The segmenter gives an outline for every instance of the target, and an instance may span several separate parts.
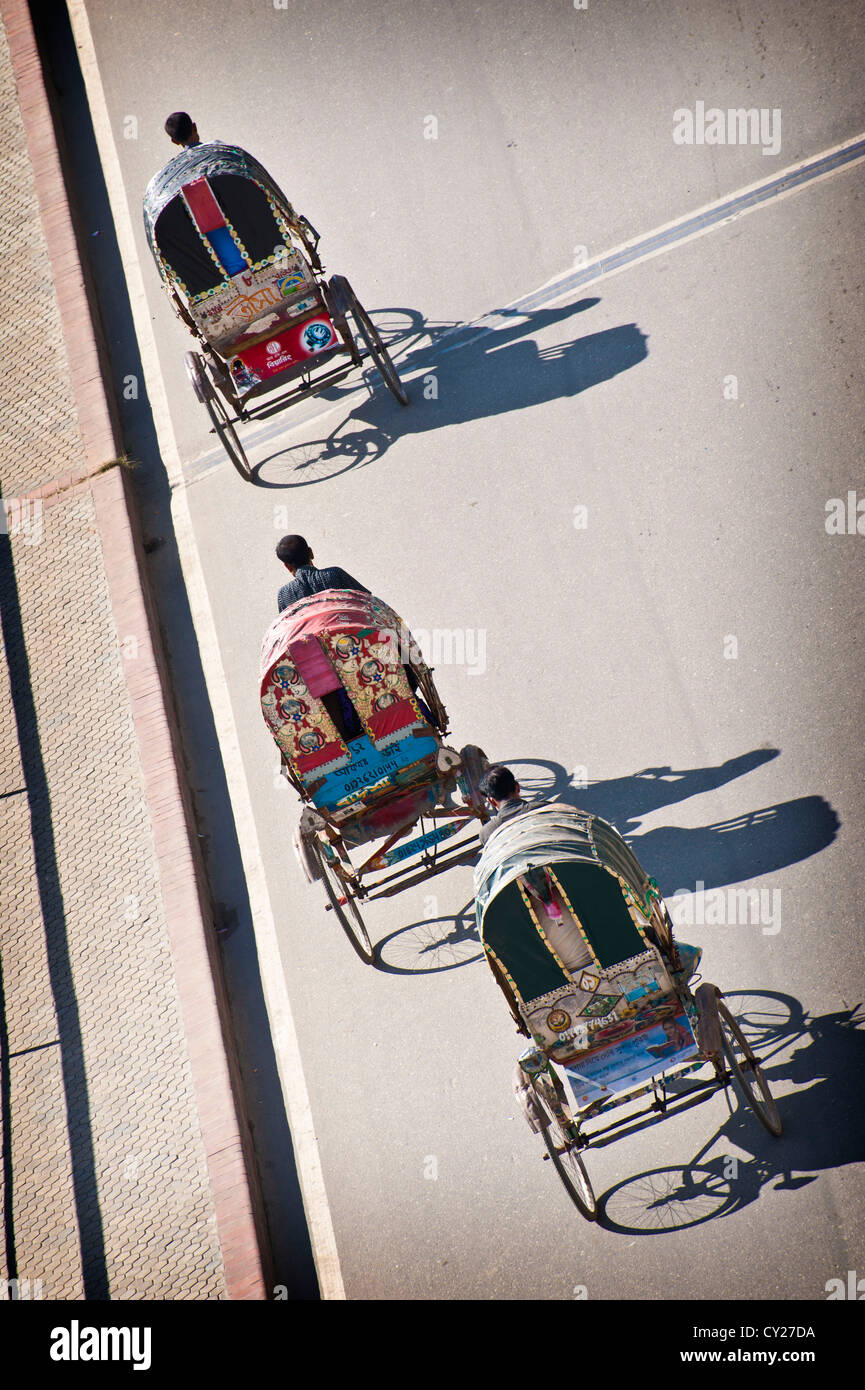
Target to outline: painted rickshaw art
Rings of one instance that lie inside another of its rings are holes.
[[[657,886],[615,828],[600,818],[560,803],[546,803],[509,818],[490,836],[475,870],[476,917],[485,955],[520,1032],[532,1040],[517,1062],[515,1088],[532,1129],[542,1134],[545,1148],[574,1203],[588,1220],[596,1219],[596,1201],[583,1158],[584,1152],[705,1099],[734,1080],[745,1102],[773,1136],[781,1134],[781,1119],[758,1060],[716,986],[706,983],[690,990],[701,952],[674,941],[671,919]],[[619,1107],[627,1107],[625,1116],[608,1121],[606,1116]],[[695,1075],[707,1067],[709,1078]]]
[[[372,360],[392,394],[404,405],[408,398],[382,339],[344,275],[326,277],[318,253],[319,233],[294,208],[260,163],[237,146],[211,142],[183,149],[151,181],[144,196],[144,224],[150,248],[175,312],[199,342],[199,350],[186,353],[185,364],[195,395],[208,411],[212,427],[238,472],[248,481],[253,474],[235,426],[333,386],[366,361]],[[257,403],[258,396],[285,387],[278,399]]]
[[[305,802],[294,836],[294,849],[308,882],[322,881],[328,902],[361,959],[373,964],[375,955],[359,905],[395,893],[475,856],[479,845],[475,824],[489,817],[477,784],[488,762],[480,749],[469,745],[458,752],[444,743],[449,723],[429,670],[402,620],[378,598],[353,590],[328,590],[292,604],[270,625],[261,649],[261,711],[279,749],[283,773]],[[362,846],[371,847],[356,868],[350,856]],[[441,843],[456,838],[440,853]],[[420,835],[410,835],[420,821]]]

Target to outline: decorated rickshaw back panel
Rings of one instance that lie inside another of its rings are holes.
[[[487,904],[481,927],[484,949],[502,971],[519,1010],[536,1043],[557,1061],[604,1046],[622,1021],[631,1019],[673,995],[673,985],[658,953],[645,934],[649,920],[634,903],[626,883],[599,863],[565,862],[528,870],[506,884]]]
[[[432,773],[439,743],[411,691],[401,658],[405,650],[401,620],[377,598],[352,591],[325,591],[290,607],[277,619],[265,637],[262,655],[261,709],[281,751],[310,794],[313,803],[327,810],[352,812],[392,789]]]
[[[611,1098],[634,1089],[675,1068],[701,1061],[691,1021],[676,995],[669,995],[640,1010],[633,1018],[624,1020],[599,1031],[595,1045],[589,1053],[579,1056],[564,1068],[578,1107]]]

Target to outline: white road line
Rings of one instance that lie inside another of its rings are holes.
[[[772,205],[865,162],[865,133],[861,133],[839,144],[787,167],[780,173],[749,185],[660,226],[649,233],[628,240],[592,259],[578,272],[571,271],[550,281],[531,294],[523,296],[506,307],[511,313],[521,307],[549,307],[574,289],[593,284],[710,233],[764,207]],[[863,147],[846,161],[828,169],[820,167],[828,161],[857,146]],[[647,245],[643,252],[627,257],[625,252],[664,237],[666,241],[656,247]],[[677,230],[695,222],[703,222],[691,232],[676,235]],[[798,175],[804,175],[790,187],[772,188],[792,179]],[[479,323],[494,319],[503,311],[494,311]]]
[[[413,350],[412,357],[426,352],[428,363],[412,363],[410,380],[433,367],[437,357],[465,347],[511,322],[514,314],[552,307],[569,295],[682,246],[759,209],[782,200],[865,161],[865,149],[838,166],[823,171],[821,164],[865,142],[865,134],[858,135],[787,167],[779,174],[774,174],[687,213],[651,231],[628,240],[587,261],[584,266],[556,276],[536,290],[478,318],[445,330],[435,341]],[[213,470],[219,455],[212,449],[192,462],[192,475],[196,480]],[[250,447],[280,436],[279,426],[274,424],[247,431],[246,438]],[[354,400],[358,392],[354,392],[304,419],[304,424],[311,424]],[[789,188],[772,188],[797,176],[811,167],[814,171]],[[694,223],[703,223],[688,231],[676,232]],[[379,389],[383,383],[373,382],[371,390]],[[445,340],[455,337],[459,340],[449,344]]]
[[[322,1299],[334,1300],[346,1298],[308,1094],[258,838],[213,617],[192,524],[180,460],[161,374],[120,166],[84,0],[69,0],[69,12],[115,225],[159,446],[172,489],[172,512],[179,553],[230,796],[247,885],[264,992]]]

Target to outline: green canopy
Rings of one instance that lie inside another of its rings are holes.
[[[604,970],[645,953],[649,944],[636,925],[628,904],[627,894],[648,917],[653,884],[615,828],[599,818],[561,804],[553,803],[532,808],[504,822],[488,841],[475,872],[476,908],[479,930],[485,949],[497,959],[519,996],[527,1002],[568,986],[568,976],[557,960],[544,930],[544,909],[539,903],[536,915],[528,907],[520,882],[533,870],[545,867],[568,901],[595,969]]]

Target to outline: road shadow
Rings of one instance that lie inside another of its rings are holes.
[[[775,1036],[750,1037],[772,1090],[787,1082],[797,1088],[776,1099],[785,1131],[777,1139],[769,1135],[740,1097],[733,1110],[693,1158],[676,1167],[646,1170],[609,1189],[599,1201],[599,1225],[628,1236],[668,1233],[732,1214],[756,1201],[768,1185],[775,1192],[794,1192],[819,1180],[819,1174],[865,1160],[865,1115],[859,1102],[857,1080],[865,1063],[865,1030],[860,1006],[808,1019],[800,1002],[791,996],[767,992],[765,999],[787,1005],[794,1025]],[[721,1153],[707,1159],[702,1156],[724,1140],[751,1155],[750,1159]],[[731,992],[726,996],[734,1014],[740,1014],[736,1001],[744,997]],[[749,1001],[760,1001],[760,992],[747,995]]]
[[[678,888],[699,883],[707,889],[764,876],[813,856],[829,846],[837,836],[840,822],[836,812],[823,797],[812,795],[762,808],[697,829],[670,827],[652,830],[631,839],[640,860],[649,865],[664,894],[674,894]]]
[[[483,958],[484,954],[477,930],[474,912],[474,901],[472,897],[455,915],[421,919],[396,930],[380,941],[376,947],[376,965],[381,972],[400,975],[436,973],[475,963]]]
[[[612,821],[632,845],[644,868],[656,878],[665,897],[701,883],[704,890],[757,878],[819,853],[835,840],[840,822],[833,808],[820,796],[806,796],[697,828],[668,826],[636,834],[642,816],[722,786],[778,757],[779,749],[759,748],[712,766],[674,770],[670,767],[648,767],[631,776],[598,781],[585,786],[574,786],[572,774],[551,759],[506,758],[528,802],[559,800]],[[473,963],[483,958],[470,901],[457,915],[416,920],[391,933],[376,946],[376,967],[389,974],[433,973]]]
[[[253,468],[254,482],[267,487],[292,487],[326,480],[352,467],[365,466],[381,458],[395,440],[575,396],[635,366],[647,357],[647,338],[633,322],[541,348],[534,336],[601,302],[595,297],[554,309],[499,312],[503,326],[456,334],[439,345],[414,351],[396,363],[401,371],[423,370],[423,376],[408,384],[409,408],[401,407],[380,389],[349,411],[326,438],[272,451]],[[339,388],[320,397],[339,403]],[[293,472],[285,476],[286,464]]]
[[[43,755],[10,535],[0,530],[0,624],[29,813],[30,834],[50,987],[55,1013],[66,1120],[68,1149],[85,1300],[105,1301],[110,1296],[101,1207],[99,1197],[90,1100],[64,896],[58,864],[51,796]],[[3,1060],[0,1069],[0,1120],[2,1131],[3,1205],[5,1258],[10,1280],[18,1277],[15,1237],[14,1180],[11,1137],[15,1114],[2,979],[0,975],[0,1044]],[[23,1203],[30,1199],[20,1190],[16,1195]]]
[[[630,776],[574,785],[572,772],[550,760],[507,758],[527,799],[557,799],[611,821],[628,840],[644,867],[657,879],[664,895],[699,882],[707,889],[762,876],[818,854],[835,840],[841,823],[833,807],[820,795],[805,796],[751,811],[701,827],[664,826],[639,833],[640,820],[648,814],[725,785],[776,758],[780,750],[761,747],[713,766],[675,770],[670,767],[648,767]]]

